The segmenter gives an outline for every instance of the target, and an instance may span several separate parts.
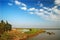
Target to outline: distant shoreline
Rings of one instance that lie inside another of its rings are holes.
[[[41,29],[50,30],[60,30],[60,28],[43,28]]]
[[[60,30],[60,28],[37,28],[35,29],[39,29],[50,30]],[[15,28],[16,29],[31,29],[29,28]],[[14,29],[14,28],[13,28],[13,29]]]

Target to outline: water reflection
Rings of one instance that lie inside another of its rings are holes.
[[[47,32],[40,34],[38,36],[27,39],[29,40],[60,40],[60,30],[46,30]]]

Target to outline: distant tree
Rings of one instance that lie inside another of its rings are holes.
[[[29,30],[32,31],[31,27]]]
[[[7,22],[6,23],[2,20],[1,19],[0,26],[0,34],[4,33],[6,31],[10,31],[12,29],[12,25]]]
[[[0,28],[0,33],[1,35],[4,31],[5,22],[2,20],[1,19]]]
[[[12,29],[12,25],[10,24],[6,21],[6,23],[4,29],[6,31],[10,31]]]

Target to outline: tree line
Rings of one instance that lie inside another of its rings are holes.
[[[0,35],[7,31],[10,31],[12,29],[12,25],[7,22],[8,21],[4,22],[2,19],[0,22]]]

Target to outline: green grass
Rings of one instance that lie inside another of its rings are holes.
[[[37,28],[26,28],[26,29],[31,31],[25,32],[26,34],[33,34],[35,33],[41,29],[37,29]],[[16,30],[20,30],[21,28]],[[24,27],[22,30],[25,29]],[[31,30],[30,29],[31,29]]]
[[[33,29],[30,31],[25,33],[29,34],[33,34],[37,32],[39,30],[37,29]]]

